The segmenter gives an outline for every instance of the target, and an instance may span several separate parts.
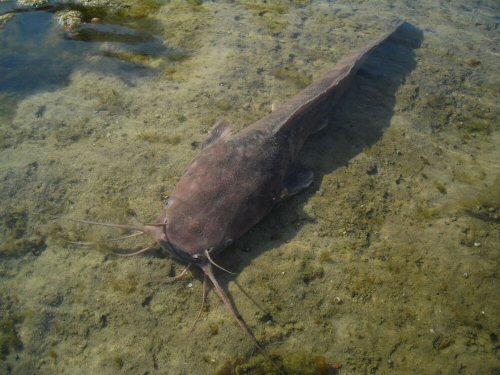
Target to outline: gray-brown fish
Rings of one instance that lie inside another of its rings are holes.
[[[260,349],[258,342],[237,312],[214,276],[213,266],[220,267],[213,261],[218,255],[263,218],[277,202],[308,187],[313,181],[312,171],[296,170],[294,162],[307,137],[322,128],[325,120],[332,107],[341,96],[366,57],[400,27],[404,22],[399,22],[387,32],[352,55],[340,61],[333,69],[268,115],[234,135],[228,122],[222,120],[216,123],[205,140],[200,154],[195,158],[175,188],[157,224],[132,227],[152,236],[159,245],[175,258],[185,263],[199,266],[214,285],[215,290],[236,322],[254,341]]]

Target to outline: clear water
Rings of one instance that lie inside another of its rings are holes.
[[[277,371],[235,324],[213,291],[194,330],[189,334],[201,304],[202,278],[198,271],[171,285],[157,280],[179,273],[183,266],[159,253],[124,258],[113,255],[110,250],[126,252],[150,245],[146,238],[80,247],[67,241],[97,241],[124,233],[71,222],[70,218],[120,223],[155,222],[167,198],[216,119],[227,118],[237,131],[260,118],[335,65],[338,60],[377,37],[394,19],[405,18],[409,25],[371,55],[330,117],[328,127],[308,140],[298,162],[316,173],[311,189],[283,203],[217,260],[238,275],[216,274],[253,332],[285,374],[497,374],[500,370],[498,351],[499,304],[498,293],[500,182],[498,6],[496,1],[381,1],[286,1],[280,2],[127,1],[114,6],[89,8],[69,2],[66,7],[83,11],[85,24],[71,33],[57,25],[55,12],[65,7],[52,2],[52,8],[18,12],[0,28],[0,372],[16,374],[138,374],[269,374]],[[15,2],[2,1],[1,13],[14,11]]]

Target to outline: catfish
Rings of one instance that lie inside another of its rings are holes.
[[[358,70],[370,53],[399,29],[405,21],[400,21],[383,34],[337,64],[321,78],[304,89],[266,116],[237,133],[233,133],[230,124],[224,120],[217,121],[202,144],[201,152],[191,163],[171,194],[165,207],[156,223],[143,225],[106,225],[137,230],[139,234],[149,234],[162,249],[181,262],[199,267],[204,273],[203,302],[206,295],[207,277],[233,319],[254,342],[259,349],[264,350],[235,308],[215,276],[213,266],[227,271],[215,262],[231,245],[266,216],[278,202],[309,187],[313,181],[313,171],[296,169],[296,159],[307,138],[324,127],[326,118],[347,88]],[[149,247],[127,255],[133,255],[147,251]],[[101,224],[89,221],[80,221],[92,224]],[[180,274],[176,278],[185,274],[187,268]]]

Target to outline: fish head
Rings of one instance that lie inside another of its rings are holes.
[[[281,168],[274,169],[266,166],[273,161],[263,160],[263,156],[271,147],[251,135],[242,140],[238,138],[216,142],[209,139],[204,149],[193,161],[172,192],[160,220],[164,224],[162,242],[165,249],[176,258],[191,263],[197,263],[208,260],[229,247],[268,212],[274,203],[277,192],[281,187]]]
[[[208,261],[208,256],[214,256],[226,248],[232,245],[233,239],[227,235],[227,226],[222,223],[220,215],[212,215],[202,208],[198,211],[194,211],[194,214],[185,214],[183,208],[193,212],[189,207],[192,205],[187,203],[177,205],[171,200],[164,213],[166,217],[161,233],[156,239],[160,246],[171,256],[183,262],[199,264],[200,265]]]
[[[241,226],[235,216],[239,215],[236,209],[241,206],[241,191],[234,183],[233,175],[214,173],[213,164],[201,160],[195,162],[174,188],[160,219],[160,223],[164,224],[161,235],[156,238],[161,247],[174,257],[184,262],[195,263],[206,261],[207,252],[213,257],[231,245],[239,234]]]

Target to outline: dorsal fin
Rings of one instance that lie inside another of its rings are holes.
[[[216,122],[203,142],[202,148],[205,148],[209,146],[218,142],[219,140],[226,139],[231,135],[230,123],[223,119]]]

